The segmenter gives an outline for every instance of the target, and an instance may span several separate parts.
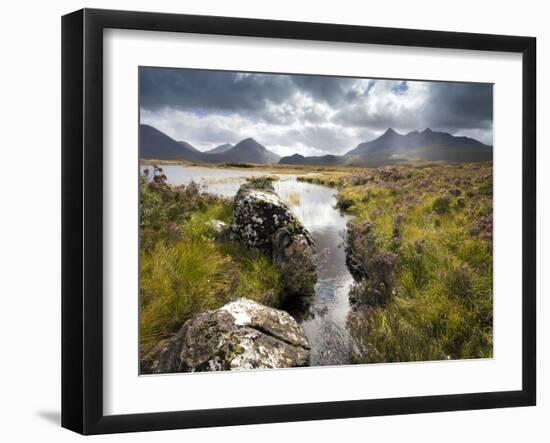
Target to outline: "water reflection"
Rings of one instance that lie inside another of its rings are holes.
[[[315,295],[308,300],[300,300],[286,307],[301,323],[312,347],[311,364],[315,366],[322,365],[337,365],[349,363],[349,352],[350,340],[346,325],[346,320],[349,309],[349,288],[353,280],[345,264],[345,252],[343,246],[343,235],[349,217],[343,216],[334,208],[336,201],[335,190],[321,186],[297,181],[297,175],[279,174],[268,174],[277,176],[281,179],[274,182],[274,189],[289,206],[315,239],[320,258],[318,268],[318,281],[315,288]],[[185,167],[178,165],[165,165],[163,169],[169,183],[176,185],[185,184],[194,181],[202,185],[206,191],[220,195],[233,197],[241,184],[245,182],[246,177],[267,175],[265,171],[193,167]]]

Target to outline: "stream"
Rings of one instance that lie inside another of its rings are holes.
[[[285,307],[299,322],[303,327],[311,346],[311,366],[320,366],[350,364],[350,338],[346,326],[347,316],[350,308],[349,301],[349,289],[353,280],[345,264],[344,233],[349,217],[341,215],[335,207],[337,191],[323,186],[297,181],[297,175],[268,173],[264,171],[195,167],[176,165],[162,165],[168,183],[175,185],[186,184],[192,181],[200,183],[205,191],[223,196],[234,197],[240,185],[244,183],[247,176],[276,175],[281,179],[273,182],[275,190],[314,237],[320,258],[318,269],[318,279],[313,297],[307,301],[307,305]],[[141,165],[141,171],[147,167]]]

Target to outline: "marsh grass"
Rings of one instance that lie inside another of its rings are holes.
[[[215,309],[238,297],[246,297],[271,306],[278,306],[280,302],[280,276],[274,265],[264,256],[239,244],[226,240],[218,240],[208,222],[215,219],[230,223],[233,203],[229,200],[203,193],[198,186],[192,184],[186,187],[170,187],[162,177],[162,171],[155,170],[153,179],[142,180],[140,184],[141,209],[140,276],[140,351],[143,356],[161,340],[174,334],[186,320],[195,314],[210,309]]]
[[[358,236],[357,249],[363,250],[358,268],[365,274],[353,290],[353,308],[348,320],[350,331],[357,344],[354,362],[389,362],[491,357],[493,350],[492,162],[451,165],[398,166],[374,168],[354,168],[242,165],[230,166],[284,173],[317,173],[300,176],[298,180],[336,188],[338,193],[337,208],[354,217],[347,231],[362,233],[359,227],[369,225],[373,235],[371,243],[364,243],[364,237]],[[230,200],[204,193],[196,183],[176,188],[165,185],[160,168],[155,168],[152,176],[140,183],[140,296],[140,348],[144,354],[160,340],[173,334],[190,316],[208,309],[214,309],[238,297],[245,296],[271,306],[280,306],[282,289],[278,271],[266,257],[236,243],[218,239],[208,222],[215,219],[231,222],[232,204]],[[286,203],[299,205],[290,197]]]
[[[349,229],[358,230],[361,223],[368,221],[376,237],[373,254],[394,253],[397,257],[396,267],[392,271],[392,293],[380,302],[374,303],[367,283],[363,282],[355,288],[358,300],[349,319],[350,328],[361,350],[354,358],[359,362],[385,362],[492,357],[493,288],[492,229],[492,163],[486,162],[473,165],[439,165],[421,168],[404,167],[376,168],[358,175],[340,177],[339,199],[346,202],[345,211],[356,216]],[[376,281],[378,271],[372,264],[367,261],[363,264],[366,270],[365,282]]]

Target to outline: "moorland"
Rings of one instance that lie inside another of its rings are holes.
[[[287,302],[297,294],[290,294],[281,263],[274,259],[274,254],[244,241],[242,235],[234,233],[236,205],[240,204],[236,195],[223,195],[209,190],[208,183],[193,182],[172,184],[162,168],[172,167],[183,168],[204,167],[236,171],[242,176],[238,186],[248,183],[258,195],[277,195],[277,180],[305,184],[304,193],[286,193],[276,204],[297,214],[298,223],[303,221],[299,214],[308,194],[319,188],[329,189],[334,197],[329,204],[346,223],[341,236],[342,272],[352,277],[346,279],[345,329],[348,336],[345,364],[484,358],[492,357],[493,330],[492,251],[492,161],[464,163],[429,162],[372,167],[348,165],[258,164],[243,162],[223,162],[208,165],[194,161],[148,159],[143,161],[140,181],[140,350],[146,373],[161,348],[166,353],[167,344],[183,330],[182,326],[203,313],[214,311],[242,298],[289,313],[306,329],[306,335],[319,334],[319,329],[308,329],[308,323]],[[216,364],[230,354],[234,365],[249,351],[233,345],[197,370],[228,369]],[[309,270],[300,270],[300,264],[310,262],[297,259],[292,268],[302,280]],[[311,298],[318,297],[323,277],[318,275]],[[308,336],[308,350],[316,346],[317,337]],[[264,184],[257,176],[265,175]]]

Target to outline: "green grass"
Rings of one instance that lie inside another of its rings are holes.
[[[169,186],[160,178],[158,184],[151,184],[144,180],[140,183],[141,205],[140,289],[140,350],[143,357],[161,340],[174,334],[186,320],[196,313],[218,308],[230,301],[243,296],[271,306],[278,306],[280,295],[280,276],[274,265],[264,256],[235,242],[217,239],[208,222],[214,218],[229,223],[231,219],[232,201],[205,194],[195,187],[175,188]]]
[[[338,189],[338,208],[354,217],[348,230],[361,233],[367,220],[373,235],[369,241],[358,235],[357,246],[363,249],[362,263],[371,273],[369,284],[355,286],[356,300],[348,321],[351,333],[358,343],[355,362],[389,362],[491,357],[493,352],[492,173],[492,162],[473,164],[381,167],[377,168],[303,168],[301,172],[318,172],[298,179]],[[140,344],[142,354],[147,353],[159,341],[172,335],[190,316],[208,309],[216,309],[231,300],[244,296],[271,306],[279,306],[282,291],[279,272],[266,257],[235,242],[217,239],[208,222],[213,219],[231,222],[232,201],[203,193],[196,185],[174,188],[159,180],[140,184],[141,209],[140,284],[141,303]],[[374,297],[368,291],[379,290],[383,284],[383,296]],[[272,171],[280,171],[271,164]]]
[[[492,278],[492,164],[487,162],[473,165],[450,165],[421,168],[408,167],[376,168],[362,174],[341,177],[339,187],[341,200],[347,212],[355,216],[350,229],[367,220],[372,224],[374,251],[390,251],[398,256],[390,281],[392,295],[380,303],[370,304],[361,301],[374,299],[365,293],[361,299],[361,291],[373,290],[367,284],[359,289],[359,304],[350,316],[349,323],[351,331],[361,345],[362,352],[355,356],[357,362],[387,362],[492,357],[492,311],[493,307]],[[370,281],[376,280],[376,271],[366,257],[365,268],[371,267]],[[385,177],[382,170],[393,170],[393,176]],[[480,219],[488,220],[479,231]],[[396,231],[396,217],[399,213],[401,218]]]
[[[204,239],[193,239],[179,242],[170,247],[160,241],[151,252],[141,254],[140,268],[141,317],[140,322],[141,332],[140,339],[142,352],[146,352],[159,341],[177,331],[183,322],[195,314],[210,309],[215,309],[240,297],[246,297],[268,305],[278,305],[279,289],[280,285],[278,272],[268,259],[250,250],[228,242],[218,243]]]
[[[212,228],[207,223],[212,220],[219,220],[227,223],[231,223],[232,208],[231,204],[222,200],[218,201],[215,200],[210,202],[206,208],[192,212],[188,215],[188,219],[181,224],[185,235],[185,237],[197,240],[204,240],[212,238],[213,236]]]

